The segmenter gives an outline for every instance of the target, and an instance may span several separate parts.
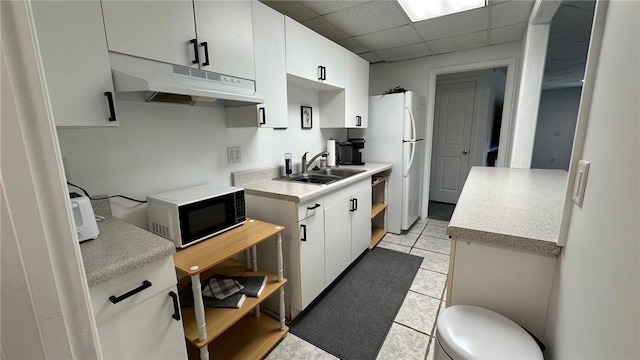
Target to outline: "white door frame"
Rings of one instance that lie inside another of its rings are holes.
[[[19,351],[20,347],[31,346],[39,342],[46,358],[100,359],[100,346],[79,245],[72,218],[61,155],[38,45],[30,2],[26,0],[0,1],[1,45],[0,58],[6,71],[2,81],[3,106],[13,107],[13,111],[6,111],[1,123],[3,143],[0,181],[13,228],[13,240],[17,246],[22,267],[22,277],[29,291],[24,301],[31,303],[37,330],[30,330],[27,338],[12,342],[2,334],[2,353],[7,356],[9,350]],[[11,314],[4,313],[2,320],[12,319]]]
[[[511,151],[510,147],[511,139],[513,116],[515,84],[516,76],[516,67],[517,61],[515,57],[508,57],[510,58],[499,59],[469,64],[465,64],[435,68],[430,71],[428,86],[426,125],[426,149],[424,175],[425,183],[423,188],[425,193],[423,207],[423,214],[428,214],[429,193],[431,172],[431,154],[433,143],[433,136],[436,82],[437,76],[446,74],[488,69],[492,68],[507,67],[505,89],[499,145],[499,151],[496,166],[501,167],[506,167],[509,162]]]

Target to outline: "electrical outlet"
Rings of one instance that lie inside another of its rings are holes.
[[[228,164],[237,163],[241,163],[241,149],[240,145],[235,147],[227,147],[227,154]]]

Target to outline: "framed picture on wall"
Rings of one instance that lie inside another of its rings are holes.
[[[301,106],[301,128],[304,129],[311,129],[312,127],[312,107],[306,106]]]

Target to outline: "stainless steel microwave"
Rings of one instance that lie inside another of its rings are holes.
[[[184,248],[246,223],[244,189],[230,186],[222,187],[215,185],[209,184],[172,191],[147,196],[148,206],[148,220],[149,230],[154,233],[173,241],[177,248]]]

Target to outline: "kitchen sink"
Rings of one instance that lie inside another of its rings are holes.
[[[312,174],[321,174],[326,175],[337,176],[343,179],[357,174],[365,171],[367,170],[354,170],[350,169],[332,168],[325,168],[327,169],[322,169],[310,171],[309,173]]]
[[[313,170],[306,173],[298,173],[287,176],[278,177],[273,180],[276,180],[294,182],[300,182],[323,185],[324,184],[329,184],[349,177],[365,171],[365,170],[338,169],[334,168],[326,168],[328,169]]]

